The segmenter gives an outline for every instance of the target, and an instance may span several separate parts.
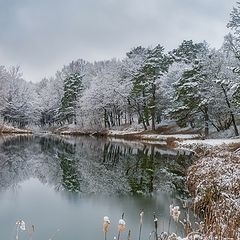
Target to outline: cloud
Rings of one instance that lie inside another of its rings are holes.
[[[92,61],[115,57],[122,58],[128,50],[137,45],[151,46],[159,43],[163,45],[169,50],[175,47],[184,39],[192,39],[196,41],[206,40],[214,47],[220,47],[224,35],[229,31],[226,27],[231,10],[236,0],[130,0],[90,0],[86,1],[72,0],[43,0],[39,1],[25,0],[0,0],[0,26],[1,30],[0,45],[0,64],[15,65],[21,65],[26,80],[38,81],[45,76],[54,75],[55,71],[74,59],[81,58]]]

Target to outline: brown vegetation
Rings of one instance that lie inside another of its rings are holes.
[[[194,199],[194,210],[198,215],[202,216],[203,222],[203,231],[208,238],[223,239],[240,239],[240,233],[239,231],[240,227],[240,155],[236,152],[230,152],[226,146],[225,149],[216,148],[206,151],[202,151],[204,154],[194,165],[189,168],[187,182],[189,190]]]

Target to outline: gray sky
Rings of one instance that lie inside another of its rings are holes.
[[[39,81],[44,77],[54,75],[56,71],[72,60],[80,58],[92,61],[113,58],[122,58],[132,47],[140,45],[147,46],[153,46],[158,43],[162,44],[167,50],[177,47],[180,42],[185,39],[192,39],[196,41],[206,40],[213,47],[220,48],[224,35],[229,31],[226,27],[231,9],[235,4],[237,0],[34,0],[0,0],[0,65],[20,65],[26,80]]]

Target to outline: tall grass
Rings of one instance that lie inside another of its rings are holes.
[[[238,152],[232,152],[226,147],[224,148],[215,148],[208,150],[208,153],[199,158],[199,159],[189,170],[187,182],[190,192],[194,199],[193,209],[196,214],[201,216],[203,220],[202,225],[202,232],[210,239],[240,239],[240,156]]]

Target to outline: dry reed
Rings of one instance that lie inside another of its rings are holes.
[[[216,148],[209,150],[208,154],[200,158],[194,165],[190,167],[187,180],[189,190],[194,199],[194,212],[203,218],[202,231],[207,238],[224,239],[240,239],[240,163],[240,157],[239,153],[229,151],[227,147],[223,148]]]

